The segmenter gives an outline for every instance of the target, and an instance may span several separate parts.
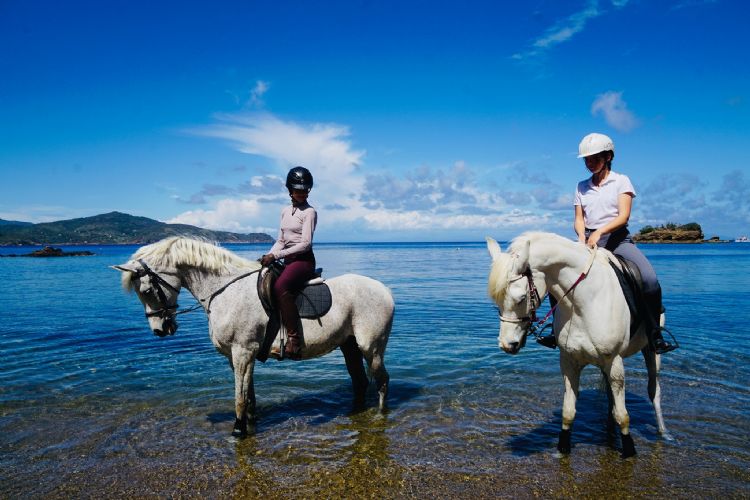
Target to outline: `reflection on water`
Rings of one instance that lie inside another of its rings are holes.
[[[0,310],[13,312],[0,323],[0,497],[88,497],[103,492],[115,497],[171,496],[190,497],[474,497],[502,496],[588,497],[613,496],[741,497],[749,494],[750,442],[748,428],[750,348],[736,325],[749,323],[750,298],[725,288],[750,288],[750,276],[731,269],[750,267],[750,251],[723,247],[646,247],[663,280],[669,321],[684,347],[664,357],[662,385],[665,421],[675,441],[660,438],[647,394],[645,369],[639,356],[626,361],[627,404],[638,456],[624,461],[618,456],[619,439],[607,433],[607,396],[600,391],[598,370],[584,369],[570,457],[555,452],[563,393],[556,353],[531,343],[516,357],[497,349],[497,315],[485,293],[488,259],[483,245],[324,245],[316,252],[328,276],[357,271],[380,279],[392,288],[398,308],[385,359],[391,378],[388,412],[376,412],[377,396],[371,387],[364,411],[352,410],[352,392],[342,355],[337,352],[315,361],[299,363],[270,362],[255,369],[259,416],[251,437],[232,439],[233,379],[225,359],[216,353],[207,338],[205,317],[199,314],[182,316],[180,330],[173,338],[155,339],[149,332],[136,298],[122,294],[116,275],[105,266],[124,260],[133,249],[110,248],[85,261],[0,263],[0,276],[12,294],[0,293]],[[73,293],[59,283],[97,283],[97,294]],[[257,257],[262,248],[237,247],[247,257]]]

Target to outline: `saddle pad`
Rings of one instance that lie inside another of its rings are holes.
[[[296,304],[301,318],[318,318],[325,315],[330,309],[332,304],[332,299],[329,287],[324,283],[306,286],[299,294],[296,299]]]
[[[632,317],[630,335],[634,335],[641,323],[641,316],[648,314],[643,301],[641,288],[642,284],[640,274],[637,268],[628,261],[620,257],[615,255],[621,265],[621,269],[610,259],[610,264],[614,271],[620,284],[621,288]]]

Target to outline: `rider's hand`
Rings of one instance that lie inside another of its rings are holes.
[[[591,233],[587,241],[587,245],[591,248],[594,248],[597,244],[602,234],[600,231],[596,230]]]
[[[276,260],[272,254],[266,254],[261,257],[260,261],[263,266],[268,266],[274,262]]]

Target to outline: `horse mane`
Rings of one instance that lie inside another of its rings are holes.
[[[155,243],[141,247],[132,255],[131,260],[143,259],[151,266],[157,268],[166,268],[193,267],[217,275],[229,274],[236,270],[243,269],[255,270],[262,266],[259,262],[245,259],[211,242],[180,236],[173,236],[161,240]],[[127,290],[132,290],[134,273],[125,272],[122,276],[122,286]]]
[[[505,252],[504,252],[493,262],[488,280],[488,295],[498,304],[502,303],[509,284],[509,280],[511,276],[513,259],[512,254],[517,253],[522,246],[528,241],[532,244],[542,241],[547,242],[554,239],[554,243],[560,245],[566,245],[572,248],[576,246],[576,243],[569,239],[553,233],[536,231],[529,231],[522,234],[513,239]]]

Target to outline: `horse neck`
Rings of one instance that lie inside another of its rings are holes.
[[[183,286],[198,300],[203,299],[207,297],[222,286],[225,282],[229,280],[229,276],[214,274],[199,268],[192,267],[182,269],[180,273]]]
[[[530,264],[532,269],[543,274],[547,291],[558,299],[574,284],[584,270],[590,254],[582,251],[574,245],[561,244],[557,241],[540,241],[532,243],[530,250]]]

